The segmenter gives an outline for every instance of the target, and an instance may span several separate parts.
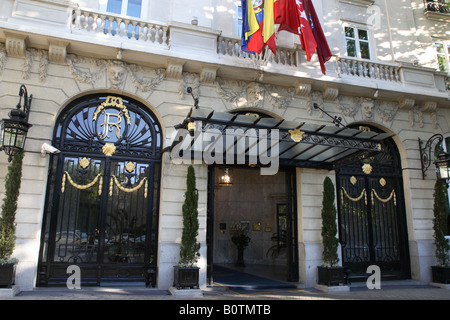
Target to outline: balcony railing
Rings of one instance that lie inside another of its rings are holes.
[[[340,57],[336,57],[335,61],[336,65],[336,72],[339,77],[346,76],[351,76],[361,78],[368,78],[376,80],[381,80],[395,82],[401,82],[400,74],[398,65],[388,64],[356,59]]]
[[[430,1],[424,0],[425,10],[426,11],[439,13],[450,14],[450,8],[449,4],[444,2],[438,1]]]
[[[97,12],[90,10],[76,9],[72,14],[72,28],[83,32],[104,34],[105,37],[118,38],[122,41],[136,41],[171,49],[171,45],[169,36],[171,26],[162,24],[103,12]],[[236,38],[217,36],[217,58],[226,63],[245,66],[247,61],[256,66],[268,66],[272,68],[282,67],[287,72],[295,71],[301,68],[299,61],[300,50],[296,48],[286,48],[278,47],[276,56],[267,48],[260,54],[250,54],[242,51],[240,45],[240,39]],[[385,81],[397,83],[401,83],[400,65],[384,63],[345,57],[334,57],[335,69],[338,77]],[[329,60],[328,64],[333,63]]]
[[[277,46],[276,55],[273,54],[271,50],[267,47],[259,54],[254,54],[243,52],[241,49],[241,40],[236,38],[221,37],[221,35],[218,39],[217,50],[219,55],[229,57],[233,57],[247,60],[251,61],[256,65],[260,66],[264,66],[269,63],[279,65],[287,66],[298,67],[298,50],[278,47]]]
[[[74,11],[72,18],[72,23],[73,27],[79,30],[84,30],[90,32],[96,32],[123,38],[127,38],[131,40],[137,40],[167,46],[168,44],[168,26],[128,17],[124,17],[119,15],[115,15],[110,13],[98,12],[78,9]]]

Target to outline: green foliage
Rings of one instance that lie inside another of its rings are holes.
[[[17,207],[17,202],[21,183],[23,154],[22,152],[13,157],[12,163],[8,166],[8,171],[5,180],[5,193],[2,208],[2,214],[0,218],[0,263],[17,262],[17,260],[10,259],[15,247],[15,233],[16,229],[15,222],[15,218]]]
[[[447,195],[444,182],[438,179],[435,184],[434,199],[434,206],[433,210],[434,216],[433,224],[434,234],[434,240],[436,248],[436,257],[438,261],[441,266],[449,266],[449,259],[448,250],[450,250],[450,246],[448,240],[444,237],[447,233],[447,218],[448,214],[447,199]]]
[[[232,231],[232,236],[231,240],[237,247],[241,249],[245,249],[248,245],[251,240],[249,236],[248,235],[248,231],[244,230],[240,225],[238,227],[233,230]]]
[[[188,167],[187,180],[187,189],[185,193],[185,200],[182,208],[183,214],[183,227],[180,252],[180,258],[179,265],[183,267],[193,267],[196,263],[199,257],[200,244],[197,241],[199,225],[198,218],[198,193],[196,186],[195,172],[192,165]]]
[[[337,232],[336,215],[337,210],[334,202],[335,200],[335,189],[333,184],[330,178],[326,177],[324,181],[324,187],[322,207],[322,231],[321,233],[323,241],[323,257],[324,263],[331,267],[335,266],[339,261],[337,251],[339,242],[336,236]]]

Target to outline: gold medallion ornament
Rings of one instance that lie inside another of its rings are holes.
[[[383,178],[382,177],[379,181],[380,185],[383,187],[387,186],[386,185],[386,180]]]
[[[86,157],[84,157],[79,161],[79,165],[84,169],[85,169],[89,166],[90,162]]]
[[[129,161],[131,162],[129,162],[125,165],[125,169],[130,173],[134,171],[135,169],[135,164],[134,166],[133,162]]]
[[[353,175],[350,179],[351,184],[354,185],[357,183],[357,178],[354,176]]]
[[[102,152],[107,156],[112,156],[114,153],[115,155],[116,147],[113,143],[106,143],[102,148]]]
[[[290,134],[291,139],[295,142],[299,142],[303,140],[303,135],[306,133],[301,131],[298,128],[294,130],[288,130],[288,131]]]
[[[371,165],[366,163],[366,165],[365,163],[362,167],[362,171],[366,174],[370,174],[372,172],[373,168]]]

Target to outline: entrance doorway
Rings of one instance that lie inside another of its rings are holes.
[[[383,279],[405,279],[410,278],[410,269],[405,205],[404,207],[402,171],[399,152],[392,137],[382,142],[383,151],[373,157],[358,161],[337,170],[337,181],[339,232],[342,251],[343,266],[349,269],[351,278],[355,280],[366,280],[368,275],[366,271],[368,266],[373,265],[380,267]],[[378,128],[366,126],[364,130],[380,132]]]
[[[73,264],[80,268],[81,284],[87,286],[98,286],[122,283],[156,286],[156,269],[159,191],[160,179],[161,129],[154,116],[140,103],[126,97],[96,94],[74,101],[58,118],[52,143],[61,152],[51,156],[41,243],[37,285],[42,286],[65,286],[68,277],[67,268]]]
[[[260,175],[259,168],[234,167],[226,169],[232,180],[232,185],[224,186],[219,185],[220,178],[224,173],[226,168],[211,166],[209,172],[208,227],[207,233],[208,245],[208,277],[211,284],[214,280],[215,272],[224,267],[279,281],[298,281],[297,219],[295,208],[295,169],[288,169],[280,170],[276,175]],[[243,264],[238,258],[238,248],[231,238],[241,230],[251,239],[243,254]]]

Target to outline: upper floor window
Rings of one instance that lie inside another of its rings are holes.
[[[243,17],[242,5],[240,4],[238,4],[237,7],[237,25],[238,35],[240,39],[242,37],[242,33]]]
[[[100,5],[100,10],[103,11],[134,17],[140,18],[142,10],[143,0],[103,0]]]
[[[100,11],[132,17],[138,18],[142,18],[143,5],[146,5],[146,0],[101,0],[99,7]],[[128,38],[134,37],[134,38],[138,39],[139,35],[140,26],[136,25],[133,36],[133,25],[130,23],[127,25],[122,21],[118,27],[116,21],[111,22],[106,18],[104,26],[104,32],[105,34],[109,33],[114,35],[118,32],[122,33],[126,33]],[[112,31],[107,31],[110,29]]]
[[[371,59],[370,47],[369,38],[369,32],[367,29],[355,26],[344,26],[344,30],[346,51],[346,56],[364,59]]]
[[[439,69],[441,71],[450,73],[450,42],[436,42],[435,44],[436,56]]]

